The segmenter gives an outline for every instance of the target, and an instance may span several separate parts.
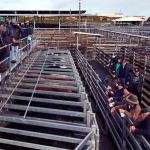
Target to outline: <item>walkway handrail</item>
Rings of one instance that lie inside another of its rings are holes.
[[[15,69],[17,65],[21,63],[26,57],[27,56],[31,53],[34,48],[40,43],[41,39],[41,32],[39,32],[32,35],[33,36],[31,37],[36,36],[36,38],[31,40],[31,44],[30,42],[29,44],[27,39],[27,45],[26,45],[23,47],[19,48],[16,52],[16,53],[13,54],[9,57],[0,62],[0,64],[1,64],[7,60],[9,60],[9,62],[10,62],[12,57],[17,54],[18,55],[17,60],[17,62],[13,64],[10,63],[10,67],[9,69],[4,72],[5,73],[0,74],[0,82],[10,73]],[[24,48],[26,48],[27,46],[27,50],[25,54],[22,53]],[[9,44],[9,50],[10,48],[10,47],[12,44],[13,43]],[[31,45],[31,47],[29,50],[29,45]],[[22,40],[27,38],[28,37],[21,39]]]
[[[126,145],[127,146],[131,149],[134,149],[135,146],[137,150],[142,150],[142,148],[133,135],[129,130],[127,125],[125,124],[131,119],[124,119],[122,120],[119,114],[115,111],[116,116],[113,116],[110,110],[108,103],[108,99],[106,95],[105,96],[105,91],[106,91],[103,84],[102,84],[101,80],[94,70],[92,68],[85,58],[83,56],[79,50],[77,44],[76,46],[76,51],[75,49],[76,55],[76,62],[77,66],[81,72],[85,80],[85,85],[87,84],[89,88],[89,95],[91,95],[92,94],[95,100],[96,104],[96,108],[99,109],[100,112],[105,122],[105,128],[104,133],[108,133],[108,131],[111,133],[112,137],[113,138],[116,145],[117,149],[127,149]],[[141,136],[140,141],[142,143],[148,147],[149,147],[148,143],[145,138]],[[75,43],[78,43],[78,39],[76,35],[76,38],[77,42]],[[121,127],[120,128],[120,123],[123,126]],[[133,145],[131,143],[132,141]],[[128,138],[127,136],[128,134]],[[129,139],[130,137],[130,141]]]
[[[109,130],[113,138],[117,148],[120,149],[122,148],[124,142],[123,141],[123,140],[132,148],[133,148],[130,142],[126,136],[126,134],[128,134],[134,144],[134,145],[137,149],[142,150],[142,148],[135,138],[130,132],[128,128],[123,121],[120,116],[115,110],[115,114],[117,114],[114,116],[111,114],[110,109],[108,105],[108,98],[106,97],[104,89],[105,89],[102,84],[101,81],[95,71],[91,69],[92,70],[88,69],[91,67],[89,64],[82,55],[79,50],[76,49],[77,65],[82,73],[84,77],[85,81],[85,84],[87,84],[90,90],[90,91],[94,98],[96,102],[96,106],[99,110],[102,116],[105,121],[105,131],[108,131]],[[148,147],[149,145],[145,138],[141,136],[143,138],[140,138],[141,143],[142,143]],[[119,124],[122,124],[123,128],[120,127]],[[116,130],[116,127],[117,125],[118,130]],[[129,117],[127,121],[131,120],[129,119]],[[116,126],[115,127],[114,122],[116,125]],[[125,130],[125,132],[122,131]],[[123,136],[123,139],[122,138]]]

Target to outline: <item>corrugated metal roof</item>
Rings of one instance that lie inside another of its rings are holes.
[[[0,16],[67,16],[69,15],[70,17],[70,10],[58,10],[60,9],[56,10],[2,10],[4,9],[0,10]],[[71,15],[74,16],[79,15],[79,10],[71,10]],[[82,15],[87,11],[85,10],[81,10],[80,13]]]
[[[146,21],[142,19],[137,17],[125,17],[123,18],[117,19],[114,21],[121,21],[119,22],[126,21]]]

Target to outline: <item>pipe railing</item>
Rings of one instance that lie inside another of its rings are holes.
[[[89,93],[88,94],[93,96],[95,100],[96,104],[96,107],[100,112],[104,120],[105,124],[105,129],[103,129],[103,131],[106,135],[108,132],[109,131],[111,133],[112,137],[113,138],[116,145],[117,149],[133,149],[135,148],[139,150],[142,150],[142,147],[141,147],[140,143],[145,144],[145,147],[149,147],[149,144],[143,136],[140,136],[140,142],[139,144],[133,135],[129,130],[127,125],[125,124],[129,123],[131,124],[132,123],[130,119],[127,116],[127,119],[123,118],[124,119],[121,118],[117,111],[115,111],[115,115],[113,116],[110,110],[108,103],[108,99],[106,95],[105,94],[105,88],[103,85],[101,80],[94,70],[92,68],[85,58],[83,56],[79,50],[77,46],[76,47],[76,62],[77,66],[81,72],[83,77],[84,77],[85,83],[83,84],[88,85],[89,89]],[[102,52],[98,54],[100,55],[105,53],[103,52]],[[76,36],[76,40],[78,40],[77,35]],[[107,56],[108,58],[106,59],[109,59],[109,56]],[[101,59],[100,61],[102,62],[103,60]],[[103,56],[101,57],[105,59]],[[78,42],[79,41],[75,42],[78,43]],[[120,125],[121,123],[121,127]]]
[[[27,56],[31,53],[34,48],[40,43],[41,39],[41,33],[39,32],[32,35],[31,43],[28,43],[28,37],[18,40],[21,41],[26,39],[27,41],[27,45],[23,46],[24,47],[19,46],[19,48],[16,52],[16,53],[10,55],[10,57],[8,57],[2,61],[0,62],[0,66],[3,63],[7,60],[9,60],[10,67],[5,72],[0,74],[0,82],[10,73],[17,67],[15,66],[19,66],[17,65],[23,62],[23,61],[26,57]],[[15,55],[17,56],[16,63],[13,63],[12,65],[11,60],[11,58]],[[11,45],[14,43],[10,43],[9,45],[6,45],[9,46],[9,50],[11,49]],[[26,47],[27,49],[27,51],[23,52],[23,51]],[[6,47],[4,46],[5,47],[1,47],[0,50],[2,49],[2,50]],[[35,38],[35,39],[32,38],[36,37]]]

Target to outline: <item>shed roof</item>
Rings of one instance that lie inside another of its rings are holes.
[[[0,9],[0,16],[70,16],[70,10],[63,10],[57,9],[59,10],[16,10],[12,9],[6,10],[2,9],[1,11]],[[71,10],[71,16],[78,16],[79,14],[79,10]],[[81,10],[80,13],[82,17],[83,15],[86,16],[84,13],[87,11],[85,10]]]
[[[116,21],[121,21],[119,22],[125,21],[126,22],[127,21],[132,22],[133,21],[137,21],[141,22],[142,21],[146,21],[142,19],[137,17],[123,17],[125,18],[116,19]]]

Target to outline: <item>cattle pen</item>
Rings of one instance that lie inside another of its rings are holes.
[[[119,56],[126,58],[132,66],[140,66],[143,73],[146,77],[147,82],[144,86],[143,101],[142,103],[143,107],[148,107],[150,102],[148,93],[149,85],[149,39],[145,35],[147,28],[145,32],[141,29],[142,36],[140,35],[134,35],[134,32],[125,34],[123,31],[132,31],[132,29],[124,28],[119,32],[110,27],[105,26],[99,27],[101,26],[91,24],[85,33],[83,29],[79,33],[77,29],[71,30],[60,30],[37,29],[34,34],[30,48],[25,53],[22,47],[17,51],[18,55],[17,62],[11,65],[7,71],[0,75],[1,87],[1,91],[0,96],[1,100],[0,107],[1,111],[0,116],[0,149],[13,149],[17,150],[32,149],[40,149],[59,150],[72,149],[79,150],[118,149],[133,149],[142,150],[142,143],[149,149],[149,145],[143,136],[138,136],[136,139],[129,130],[126,124],[132,124],[130,118],[122,119],[116,110],[114,117],[111,113],[105,93],[105,88],[102,84],[101,69],[98,73],[91,64],[91,61],[95,61],[103,69],[108,70],[107,65],[109,57],[112,52]],[[111,135],[111,139],[108,145],[105,142],[105,147],[104,149],[102,138]],[[98,124],[98,115],[102,120],[102,122]],[[91,104],[91,97],[94,101]],[[143,60],[140,62],[137,60],[139,59]],[[129,55],[126,53],[134,53]],[[110,32],[111,29],[115,32]],[[140,49],[145,50],[141,52]]]

